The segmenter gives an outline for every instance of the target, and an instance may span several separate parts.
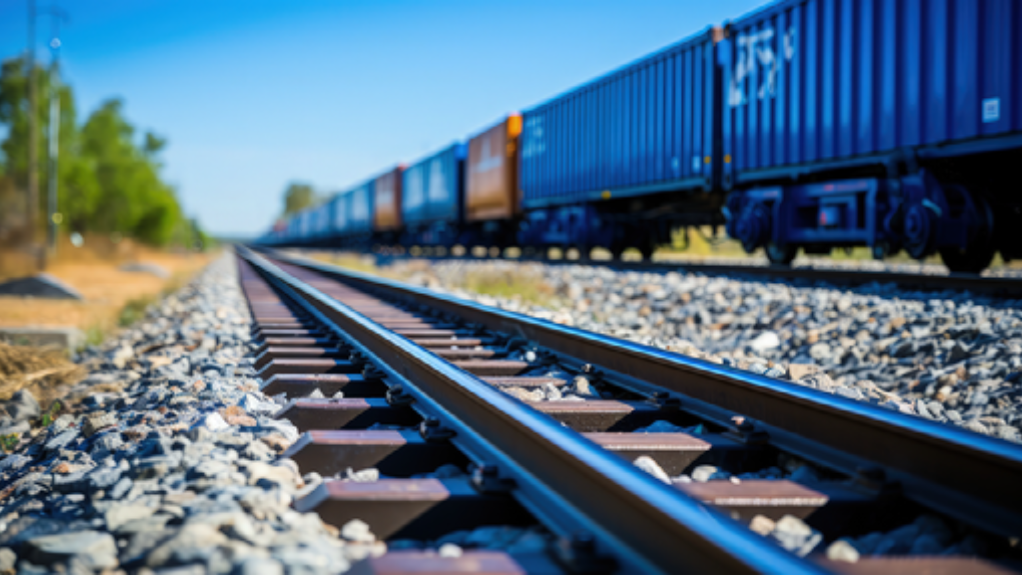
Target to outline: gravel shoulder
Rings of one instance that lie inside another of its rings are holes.
[[[271,419],[283,399],[262,396],[246,355],[251,351],[249,315],[237,283],[234,259],[227,254],[215,262],[190,284],[150,309],[145,319],[102,346],[85,350],[78,361],[88,375],[64,396],[62,412],[51,421],[30,395],[3,406],[31,428],[10,440],[9,453],[0,457],[0,573],[237,573],[242,574],[341,573],[355,560],[386,551],[363,523],[356,520],[339,530],[322,523],[317,515],[294,512],[289,504],[322,481],[313,474],[303,478],[293,461],[279,456],[299,435],[291,423]]]

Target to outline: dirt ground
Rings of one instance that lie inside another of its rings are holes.
[[[136,245],[126,240],[114,244],[87,237],[85,246],[77,249],[65,240],[58,249],[59,256],[48,267],[46,271],[77,290],[85,297],[85,301],[53,300],[0,296],[0,326],[74,326],[85,332],[91,343],[95,343],[116,328],[126,304],[142,307],[163,293],[184,284],[210,261],[215,254],[179,253],[163,252]],[[0,280],[27,275],[31,269],[31,261],[25,254],[0,248]],[[119,267],[128,262],[156,264],[170,273],[166,279],[148,273],[119,271]]]

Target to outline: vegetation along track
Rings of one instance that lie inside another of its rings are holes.
[[[586,265],[605,266],[617,271],[664,273],[674,271],[740,278],[745,277],[760,280],[780,280],[792,282],[796,285],[819,285],[858,286],[875,283],[895,286],[899,289],[912,289],[928,292],[959,291],[992,297],[1022,300],[1022,276],[985,276],[961,273],[922,273],[871,269],[837,265],[829,267],[759,265],[748,263],[704,263],[684,261],[644,261],[514,258],[509,261],[535,262],[547,265]],[[443,256],[388,255],[377,255],[377,263],[381,265],[392,262],[417,260],[483,262],[494,261],[494,258]]]
[[[286,393],[293,399],[281,413],[306,433],[289,454],[304,470],[327,474],[373,466],[391,478],[371,483],[327,482],[295,505],[339,526],[356,517],[366,520],[380,537],[431,540],[448,531],[495,524],[540,524],[550,535],[549,552],[528,554],[470,553],[455,558],[421,551],[394,551],[369,562],[376,572],[404,572],[402,565],[434,564],[435,572],[488,568],[496,572],[906,572],[999,573],[1018,566],[1017,535],[1022,532],[1022,503],[1015,486],[1022,470],[1022,450],[1012,444],[745,372],[437,294],[310,261],[242,249],[242,279],[264,347],[255,362],[267,394]],[[921,514],[949,527],[945,547],[928,556],[897,557],[897,544],[847,563],[823,543],[917,524]],[[444,462],[470,466],[471,477],[414,479]],[[805,534],[782,532],[793,516],[806,519]],[[983,546],[949,544],[967,530]],[[560,402],[533,390],[571,390]],[[697,481],[671,483],[669,476],[686,471]],[[986,559],[968,558],[979,548]]]

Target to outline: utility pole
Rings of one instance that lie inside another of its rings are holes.
[[[63,216],[58,212],[58,181],[60,118],[61,113],[60,104],[60,85],[59,58],[61,43],[59,36],[59,28],[61,20],[66,18],[66,14],[57,7],[51,7],[49,12],[53,18],[53,37],[50,43],[52,58],[50,74],[50,104],[49,127],[49,143],[48,148],[49,154],[47,220],[48,228],[48,250],[50,257],[56,257],[58,228]]]
[[[29,99],[28,122],[29,137],[27,193],[28,197],[27,215],[28,221],[28,241],[38,260],[37,264],[40,269],[45,269],[45,252],[39,248],[37,240],[38,209],[39,205],[38,190],[37,156],[38,152],[37,115],[37,90],[35,70],[35,37],[36,7],[35,0],[28,0],[28,78]]]
[[[57,209],[60,111],[58,53],[60,44],[59,39],[54,38],[51,43],[54,54],[54,59],[51,65],[50,81],[51,95],[50,99],[49,132],[49,159],[47,216],[48,224],[48,246],[51,258],[56,256],[57,227],[60,222],[60,216]]]

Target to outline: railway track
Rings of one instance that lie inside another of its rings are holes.
[[[997,298],[1022,299],[1022,278],[989,276],[957,273],[934,274],[871,270],[812,267],[757,265],[744,263],[734,264],[669,261],[574,260],[566,259],[539,259],[521,258],[510,261],[535,262],[550,265],[593,265],[604,266],[617,271],[664,273],[673,271],[762,280],[788,280],[799,286],[833,285],[855,287],[874,283],[896,285],[900,289],[910,289],[928,292],[956,291]],[[493,258],[387,255],[377,255],[378,263],[384,265],[391,262],[408,260],[490,262]]]
[[[304,470],[328,474],[373,467],[388,478],[372,483],[328,481],[294,505],[338,526],[359,516],[384,538],[434,540],[448,531],[488,525],[540,525],[550,536],[547,550],[537,553],[468,552],[456,558],[422,550],[392,552],[356,567],[369,572],[577,572],[581,573],[684,572],[1002,573],[1018,568],[1015,538],[1022,530],[1022,500],[1017,496],[1022,450],[1006,442],[714,364],[468,302],[306,260],[240,248],[241,276],[262,345],[255,363],[267,394],[286,393],[292,400],[281,413],[306,434],[288,453]],[[987,542],[986,559],[949,555],[903,557],[863,555],[856,564],[826,559],[823,543],[804,558],[747,529],[747,523],[801,516],[825,542],[901,527],[924,513],[941,516],[959,535],[967,531]],[[730,479],[666,483],[631,462],[650,459],[668,477],[711,464]],[[445,464],[469,470],[466,476],[413,478]],[[781,461],[798,462],[812,473],[757,473]],[[551,388],[576,400],[549,400]],[[668,433],[635,433],[652,425]]]

